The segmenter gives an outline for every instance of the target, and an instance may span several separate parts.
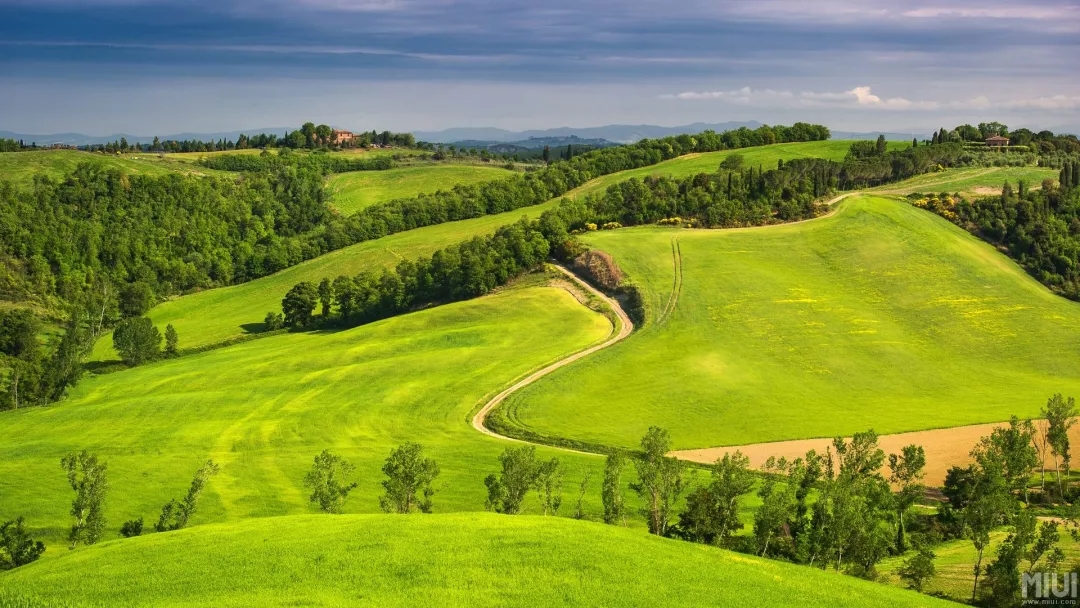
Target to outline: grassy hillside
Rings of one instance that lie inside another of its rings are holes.
[[[842,575],[727,552],[719,549],[649,536],[640,531],[560,518],[465,514],[422,516],[309,516],[259,519],[112,542],[0,575],[0,590],[32,594],[47,600],[76,597],[90,605],[129,606],[432,606],[737,606],[804,607],[945,606],[943,601]]]
[[[116,156],[70,150],[42,150],[40,151],[0,153],[0,179],[23,185],[32,183],[34,176],[38,174],[46,175],[54,179],[61,179],[74,170],[77,165],[84,162],[95,163],[106,167],[119,169],[127,173],[157,176],[173,172],[202,175],[231,175],[227,173],[193,166],[189,164],[158,159],[155,155],[147,154]]]
[[[458,185],[469,185],[500,178],[512,174],[506,168],[490,165],[472,165],[440,164],[404,167],[381,171],[354,172],[334,175],[329,180],[328,186],[331,193],[331,205],[344,215],[350,215],[359,210],[374,204],[400,198],[409,198],[421,194],[433,193],[438,190],[449,190]]]
[[[762,167],[766,170],[775,169],[779,160],[786,161],[799,158],[822,158],[842,162],[854,140],[828,140],[828,141],[779,144],[735,150],[686,155],[651,166],[609,175],[591,181],[578,190],[579,194],[601,191],[611,185],[633,177],[642,178],[652,175],[667,175],[675,177],[684,177],[700,173],[713,173],[717,171],[722,160],[733,154],[740,154],[744,160],[744,167]],[[908,142],[889,142],[889,149],[903,149],[910,146]]]
[[[886,433],[1004,420],[1011,414],[1032,415],[1052,393],[1080,394],[1080,375],[1074,363],[1080,354],[1080,304],[1055,296],[990,246],[936,216],[899,202],[875,196],[848,199],[833,216],[798,224],[725,231],[683,230],[649,227],[591,233],[586,240],[594,247],[608,252],[646,291],[651,323],[628,340],[547,378],[518,394],[509,405],[512,418],[534,430],[553,435],[624,446],[632,446],[650,424],[666,425],[679,449],[847,434],[869,428]],[[673,248],[681,251],[681,288],[672,314],[658,321],[674,289]]]
[[[25,514],[29,525],[47,537],[54,553],[68,525],[71,493],[58,462],[65,453],[88,448],[108,461],[111,489],[107,512],[111,536],[125,520],[140,516],[154,522],[164,502],[185,491],[195,470],[209,457],[221,464],[221,473],[209,482],[196,523],[311,512],[302,480],[317,452],[330,447],[357,465],[358,488],[345,507],[351,512],[377,512],[382,463],[392,448],[408,440],[423,443],[441,466],[435,511],[482,510],[486,494],[482,479],[497,468],[504,441],[480,435],[467,423],[468,413],[484,398],[527,371],[605,338],[612,329],[608,319],[585,308],[563,289],[532,286],[390,319],[346,331],[288,334],[84,380],[65,401],[48,407],[0,412],[0,521]],[[567,489],[576,487],[583,464],[601,466],[599,457],[567,456]],[[594,486],[589,508],[599,509],[598,484]]]
[[[976,167],[972,168],[951,169],[938,173],[925,174],[900,182],[879,187],[875,191],[886,193],[908,194],[913,192],[936,193],[942,192],[953,193],[958,192],[965,195],[972,196],[1000,193],[1005,181],[1012,183],[1014,188],[1019,180],[1023,180],[1033,187],[1039,187],[1044,179],[1057,180],[1059,170],[1034,167]]]
[[[976,559],[976,551],[971,540],[966,539],[948,541],[934,547],[936,575],[927,585],[925,593],[939,593],[947,598],[960,602],[969,602],[974,581],[973,566]],[[883,581],[893,585],[903,587],[904,583],[897,573],[905,561],[914,553],[910,552],[902,556],[887,557],[879,566],[879,570],[883,576]],[[1066,553],[1066,564],[1072,565],[1080,555],[1080,544],[1068,534],[1062,531],[1059,547]],[[1008,531],[999,529],[991,534],[991,542],[986,550],[984,559],[992,560],[1001,544],[1008,535]],[[1042,563],[1040,563],[1037,571],[1041,571]],[[1029,565],[1024,562],[1023,569]]]
[[[497,228],[525,216],[533,218],[557,204],[557,199],[541,205],[491,216],[427,227],[350,246],[249,283],[188,295],[156,306],[149,315],[158,326],[173,324],[179,334],[182,349],[217,343],[262,330],[262,321],[268,311],[279,310],[281,300],[290,287],[301,281],[316,281],[342,274],[353,275],[364,269],[397,264],[398,260],[428,255],[438,249],[475,236],[492,232]],[[572,198],[600,190],[621,180],[653,174],[685,176],[704,171],[715,171],[720,161],[731,151],[682,157],[648,168],[617,173],[593,181],[566,194]],[[775,163],[780,158],[793,158],[818,154],[831,158],[842,158],[851,144],[846,141],[829,141],[779,145],[740,150],[747,162]],[[96,360],[112,360],[117,358],[108,335],[96,345],[92,358]]]
[[[162,330],[166,324],[173,324],[179,335],[181,349],[216,343],[263,330],[262,322],[267,312],[281,310],[281,299],[292,286],[304,280],[315,281],[344,274],[353,275],[365,269],[394,266],[400,260],[430,254],[436,250],[480,234],[487,234],[524,216],[535,217],[558,202],[554,201],[536,207],[468,220],[426,227],[347,247],[294,266],[273,275],[239,285],[209,290],[177,298],[154,307],[148,315]],[[112,347],[111,336],[106,335],[97,344],[91,359],[110,360],[118,358]]]

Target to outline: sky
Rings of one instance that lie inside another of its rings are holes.
[[[690,0],[543,0],[527,3],[485,0],[0,0],[0,130],[43,134],[69,132],[102,135],[121,132],[145,135],[295,126],[308,121],[357,130],[432,130],[454,127],[499,127],[509,129],[595,126],[614,123],[674,125],[747,120],[786,124],[799,120],[825,124],[838,131],[924,132],[944,126],[997,120],[1014,127],[1080,129],[1080,0],[904,0],[760,0],[753,2]]]

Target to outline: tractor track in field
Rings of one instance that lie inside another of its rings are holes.
[[[534,443],[496,433],[485,425],[485,420],[491,412],[513,394],[557,370],[589,355],[619,342],[630,336],[634,328],[633,323],[617,301],[604,294],[562,266],[556,264],[556,268],[575,283],[610,306],[620,321],[620,327],[614,327],[610,337],[601,343],[579,351],[556,361],[522,378],[490,399],[472,418],[471,422],[474,429],[486,435],[501,439],[524,443]],[[576,452],[580,451],[562,447],[561,449]]]
[[[673,288],[664,309],[657,320],[657,325],[664,323],[670,316],[677,304],[681,292],[683,281],[681,246],[677,237],[673,237],[671,241],[674,271]]]

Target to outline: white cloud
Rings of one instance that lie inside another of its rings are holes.
[[[839,92],[800,92],[780,91],[769,89],[757,90],[746,87],[731,91],[691,91],[662,96],[663,98],[685,100],[719,100],[743,104],[759,104],[786,107],[852,107],[875,108],[890,110],[934,110],[940,107],[940,103],[927,101],[912,101],[901,97],[883,98],[873,93],[870,86],[859,86],[850,90]]]
[[[1005,106],[1012,109],[1029,109],[1052,110],[1070,110],[1080,108],[1080,96],[1054,95],[1054,96],[1034,98],[1007,102]]]

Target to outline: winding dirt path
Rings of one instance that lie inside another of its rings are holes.
[[[589,355],[623,340],[631,334],[634,328],[633,323],[618,303],[581,279],[564,267],[556,265],[556,268],[571,280],[591,294],[607,303],[620,319],[620,327],[608,339],[601,343],[577,352],[555,362],[521,379],[492,398],[472,417],[472,427],[485,435],[497,438],[525,443],[524,441],[502,435],[486,427],[484,423],[489,413],[514,393],[559,369]]]
[[[554,265],[557,269],[588,292],[606,302],[613,310],[620,320],[621,326],[616,333],[602,343],[570,355],[551,364],[535,372],[516,382],[493,397],[473,416],[471,422],[474,429],[490,437],[523,443],[532,443],[503,435],[488,428],[485,424],[486,416],[514,393],[559,369],[591,354],[626,339],[632,332],[635,327],[618,302],[604,294],[579,278],[569,270],[560,265]],[[674,308],[682,288],[682,269],[681,248],[676,237],[672,241],[675,275],[673,291],[662,315],[664,319]],[[811,221],[832,215],[837,209],[837,203],[851,196],[862,194],[862,192],[849,192],[837,196],[825,203],[830,209],[827,213],[807,221]],[[770,226],[726,229],[727,230],[759,230]],[[579,451],[560,447],[559,449],[575,452]],[[789,222],[778,226],[784,226],[798,222]]]

